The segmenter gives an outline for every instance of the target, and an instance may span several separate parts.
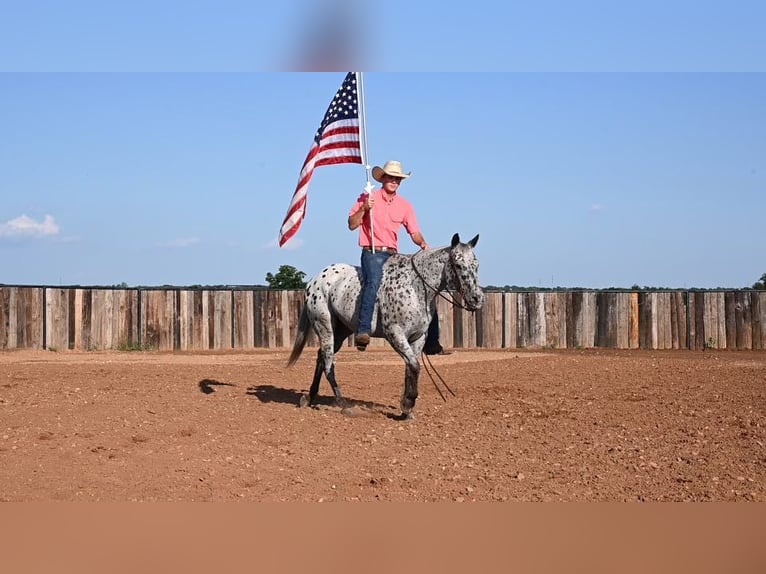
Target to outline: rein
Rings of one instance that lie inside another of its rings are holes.
[[[434,378],[435,375],[448,392],[454,397],[456,396],[452,390],[425,353],[421,353],[421,361],[426,372],[441,398],[446,403],[447,399]],[[446,297],[440,290],[430,285],[416,267],[413,254],[411,261],[413,269],[418,277],[426,287],[432,291],[438,296],[458,307],[465,310],[470,310],[459,302],[452,296]],[[452,261],[451,254],[448,254],[450,264],[454,275],[459,286],[459,291],[462,296],[464,289],[460,283],[459,276],[454,267],[454,262]]]
[[[430,358],[425,353],[421,353],[425,360],[422,363],[431,381],[444,402],[446,403],[446,398],[439,387],[431,372],[432,370],[450,394],[454,397],[456,397],[456,395],[448,385],[436,368],[432,363]]]

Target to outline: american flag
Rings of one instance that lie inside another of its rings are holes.
[[[360,139],[359,98],[356,76],[355,72],[349,72],[340,88],[331,102],[322,122],[314,137],[314,142],[305,160],[301,170],[298,183],[293,195],[284,220],[279,232],[279,246],[283,246],[298,230],[305,216],[307,199],[308,186],[315,168],[319,166],[346,163],[362,163]]]

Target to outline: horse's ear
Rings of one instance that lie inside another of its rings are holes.
[[[473,239],[468,242],[468,245],[472,248],[474,248],[475,247],[477,243],[479,238],[479,234],[477,234]]]
[[[451,243],[451,248],[454,248],[460,241],[459,234],[457,233],[456,232],[453,236]]]

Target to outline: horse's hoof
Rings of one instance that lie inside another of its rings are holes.
[[[405,413],[403,411],[398,420],[403,421],[410,421],[415,419],[415,415],[413,412],[409,412]]]
[[[304,408],[311,405],[310,399],[308,395],[304,394],[300,396],[299,405],[300,408]]]

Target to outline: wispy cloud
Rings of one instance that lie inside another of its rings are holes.
[[[304,240],[294,237],[287,242],[283,245],[281,249],[288,250],[294,250],[299,248],[304,245]],[[274,238],[265,245],[265,248],[279,248],[278,238]]]
[[[34,220],[26,215],[22,215],[16,218],[0,224],[0,237],[21,238],[37,238],[57,235],[60,229],[53,216],[46,214],[42,222]]]
[[[199,238],[193,237],[187,238],[179,238],[169,241],[160,245],[163,247],[176,248],[184,248],[192,246],[200,243]]]
[[[605,206],[599,203],[595,203],[590,206],[589,211],[592,212],[600,212],[605,210]]]

